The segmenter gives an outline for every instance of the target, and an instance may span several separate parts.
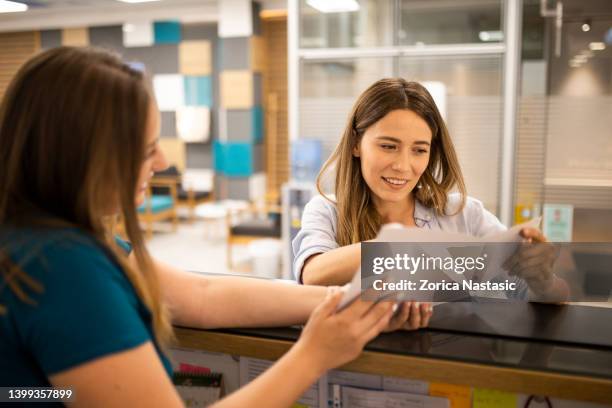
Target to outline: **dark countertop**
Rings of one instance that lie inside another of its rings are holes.
[[[386,353],[431,358],[514,368],[612,379],[612,309],[582,306],[561,306],[514,302],[495,302],[491,303],[449,303],[437,306],[429,328],[411,332],[403,331],[382,334],[367,345],[365,350]],[[279,340],[294,341],[299,337],[300,328],[248,329],[224,329],[217,332],[238,334],[248,336]]]

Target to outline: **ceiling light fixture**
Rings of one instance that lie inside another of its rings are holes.
[[[323,13],[328,13],[349,12],[356,11],[360,9],[359,3],[355,0],[307,0],[306,3],[311,7]]]
[[[499,42],[503,41],[503,33],[500,31],[480,31],[479,34],[479,39],[484,42]]]
[[[23,12],[28,10],[28,5],[23,3],[12,1],[4,0],[0,0],[0,13]]]
[[[582,31],[585,32],[589,32],[591,29],[591,23],[590,19],[588,19],[584,21],[581,27]]]
[[[125,3],[141,3],[150,2],[161,1],[159,0],[115,0],[117,1]]]
[[[583,63],[587,62],[588,58],[585,55],[579,54],[575,56],[574,55],[573,61],[580,62],[578,63]]]
[[[598,51],[605,50],[606,46],[605,43],[601,42],[591,42],[589,45],[590,50],[593,51]]]

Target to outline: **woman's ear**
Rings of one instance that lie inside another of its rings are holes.
[[[353,148],[352,153],[353,157],[360,157],[359,143]]]

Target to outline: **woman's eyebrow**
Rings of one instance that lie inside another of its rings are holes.
[[[386,140],[392,142],[399,143],[403,142],[398,138],[394,138],[396,137],[381,135],[383,136],[378,136],[377,139],[382,140]]]
[[[376,138],[379,140],[385,140],[396,143],[402,143],[401,139],[395,137],[383,135]],[[415,145],[424,145],[429,146],[432,144],[428,141],[424,140],[418,140],[412,143]]]
[[[413,143],[413,144],[418,145],[425,145],[430,146],[431,144],[430,142],[423,140],[418,140]]]

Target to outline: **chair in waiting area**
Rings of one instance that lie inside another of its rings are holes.
[[[176,166],[171,166],[167,169],[156,173],[153,178],[154,182],[160,181],[163,184],[152,189],[155,194],[162,193],[168,194],[169,190],[168,185],[174,185],[176,190],[176,205],[188,207],[190,216],[189,221],[195,220],[195,209],[197,205],[212,201],[214,200],[214,192],[212,187],[214,183],[212,180],[212,173],[200,174],[195,170],[186,170],[184,174],[179,171]],[[193,184],[205,184],[209,186],[206,191],[193,188]],[[197,180],[197,179],[207,177],[211,180]]]
[[[173,231],[176,231],[178,224],[178,216],[176,210],[177,195],[175,183],[164,180],[155,180],[151,179],[148,186],[144,203],[138,207],[138,211],[139,221],[146,224],[146,239],[152,238],[153,234],[153,223],[159,221],[168,220],[172,220]],[[165,188],[168,193],[155,194],[152,190],[156,188]]]
[[[247,209],[236,211],[229,211],[227,217],[228,230],[227,237],[227,266],[230,271],[233,267],[232,254],[232,244],[247,244],[253,240],[265,238],[270,238],[281,239],[281,208],[272,197],[266,197],[266,201],[262,206],[252,202]],[[245,211],[247,214],[247,219],[234,223],[234,217],[240,214],[243,218]]]

